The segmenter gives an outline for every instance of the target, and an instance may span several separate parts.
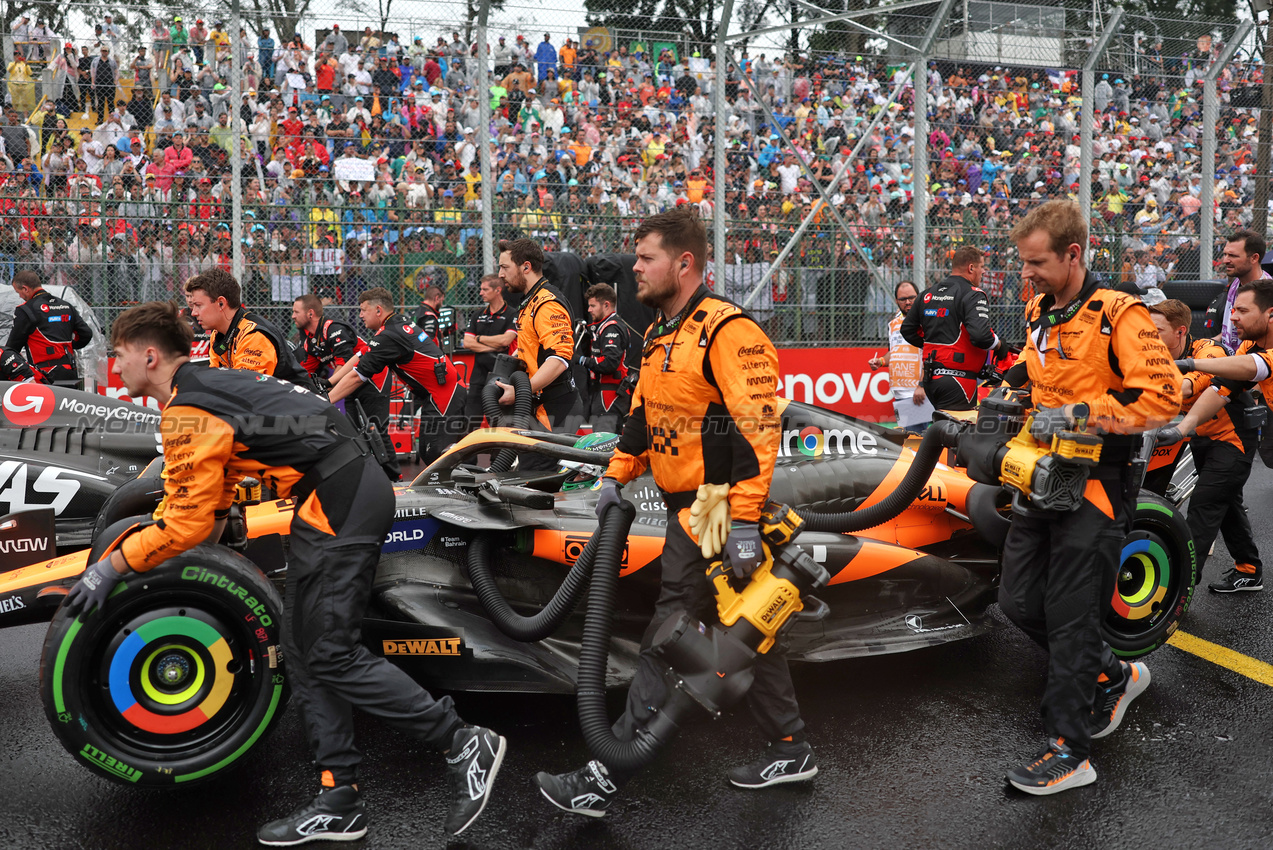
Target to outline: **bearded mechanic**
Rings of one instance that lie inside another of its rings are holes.
[[[667,700],[663,665],[650,655],[650,642],[661,622],[683,611],[707,624],[717,621],[715,597],[706,575],[709,563],[691,526],[691,508],[702,485],[720,485],[728,489],[728,504],[735,526],[729,530],[723,552],[726,566],[744,578],[762,561],[761,537],[757,524],[770,487],[781,435],[776,396],[778,361],[776,349],[754,320],[737,306],[711,293],[702,283],[707,250],[706,231],[695,207],[687,205],[650,217],[635,230],[637,297],[660,313],[646,335],[642,367],[623,434],[601,484],[596,513],[621,500],[620,488],[649,467],[667,505],[667,532],[661,560],[661,587],[622,717],[613,724],[616,737],[631,741]],[[785,657],[776,649],[756,657],[754,682],[747,696],[752,715],[771,744],[759,761],[730,770],[729,781],[737,787],[756,788],[811,779],[817,772]],[[555,776],[542,772],[535,778],[544,796],[561,809],[586,816],[600,817],[630,777],[595,759],[576,771]]]
[[[1027,345],[1014,372],[1019,377],[1021,362],[1028,376],[1033,407],[1032,436],[1046,443],[1058,432],[1084,429],[1103,436],[1100,464],[1091,469],[1081,505],[1071,512],[1017,512],[1003,547],[999,601],[1005,614],[1050,654],[1041,711],[1047,742],[1036,758],[1009,772],[1006,779],[1013,787],[1034,795],[1052,794],[1096,781],[1089,757],[1091,742],[1116,730],[1132,701],[1151,681],[1145,664],[1121,662],[1101,638],[1100,625],[1115,588],[1123,537],[1129,532],[1138,484],[1129,467],[1138,433],[1166,424],[1180,410],[1180,378],[1146,308],[1137,298],[1101,287],[1084,266],[1088,229],[1077,203],[1054,199],[1031,211],[1010,232],[1022,263],[1022,280],[1040,293],[1026,305]]]
[[[1273,398],[1273,302],[1273,280],[1259,279],[1241,285],[1237,290],[1230,316],[1232,327],[1242,341],[1235,356],[1207,359],[1187,357],[1175,361],[1182,371],[1203,373],[1216,378],[1206,393],[1202,394],[1180,424],[1162,429],[1158,432],[1159,442],[1165,444],[1175,442],[1196,431],[1227,406],[1242,403],[1241,394],[1258,389],[1267,406]],[[1231,572],[1222,577],[1220,584],[1226,583],[1236,591],[1262,591],[1262,569],[1246,572],[1238,562]]]
[[[381,542],[392,526],[395,500],[391,485],[344,415],[323,399],[299,386],[243,370],[214,368],[189,361],[193,334],[174,303],[151,302],[126,311],[113,323],[114,372],[133,396],[153,396],[163,407],[160,431],[167,470],[164,518],[128,537],[113,553],[89,567],[64,600],[71,614],[103,608],[117,582],[130,571],[145,572],[204,541],[219,541],[238,481],[250,475],[297,504],[291,524],[283,629],[284,656],[289,683],[318,768],[320,791],[312,801],[259,829],[258,840],[265,845],[286,846],[313,840],[354,840],[366,834],[367,820],[356,772],[362,757],[354,742],[352,708],[359,707],[446,753],[454,800],[445,827],[456,835],[473,822],[485,806],[506,748],[505,739],[488,729],[468,726],[457,716],[449,696],[436,701],[401,670],[371,653],[359,638]]]

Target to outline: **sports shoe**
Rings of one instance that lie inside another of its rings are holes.
[[[452,805],[445,822],[446,831],[452,835],[458,835],[474,822],[485,808],[506,751],[507,743],[505,738],[484,727],[465,727],[456,731],[453,737],[451,749],[446,759],[449,780],[452,786]]]
[[[1005,778],[1014,787],[1031,795],[1048,795],[1091,784],[1096,781],[1097,775],[1087,759],[1080,761],[1075,758],[1062,738],[1050,739],[1048,746],[1033,761],[1012,770]]]
[[[540,772],[535,776],[535,781],[541,792],[552,804],[565,811],[590,817],[601,818],[618,792],[618,788],[610,778],[607,768],[597,760],[591,760],[583,767],[573,772],[557,775]]]
[[[1262,591],[1263,587],[1261,572],[1252,573],[1242,572],[1235,568],[1229,568],[1218,581],[1209,584],[1209,589],[1214,592],[1221,593],[1231,593],[1243,591]]]
[[[1093,708],[1091,726],[1093,739],[1103,738],[1116,730],[1122,721],[1132,701],[1147,689],[1151,683],[1150,672],[1145,664],[1140,662],[1132,663],[1120,662],[1125,676],[1120,684],[1102,688],[1098,694],[1096,703]]]
[[[770,743],[761,758],[749,764],[731,769],[729,773],[729,781],[736,787],[754,789],[762,788],[777,784],[807,781],[817,774],[818,769],[814,761],[812,749],[807,741],[795,742],[777,741]]]
[[[266,824],[258,830],[258,839],[261,844],[269,846],[292,846],[315,840],[330,841],[354,841],[363,838],[368,830],[364,803],[358,790],[348,785],[324,790],[308,803],[298,808],[289,816]]]

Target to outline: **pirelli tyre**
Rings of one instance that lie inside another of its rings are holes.
[[[1165,643],[1175,631],[1187,611],[1193,595],[1197,566],[1192,537],[1183,514],[1169,502],[1143,489],[1138,497],[1132,530],[1122,542],[1120,565],[1110,608],[1103,624],[1103,637],[1118,655],[1129,658],[1145,655]]]
[[[43,646],[40,669],[41,698],[55,735],[74,757],[95,772],[114,781],[138,787],[169,788],[206,781],[237,765],[277,721],[286,703],[287,691],[281,655],[282,602],[273,586],[250,561],[225,547],[204,545],[176,557],[149,572],[129,576],[117,586],[104,609],[86,618],[69,616],[64,607],[56,613]]]

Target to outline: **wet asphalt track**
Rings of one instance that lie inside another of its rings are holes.
[[[1095,785],[1049,798],[1030,798],[1004,789],[1003,772],[1034,754],[1043,734],[1035,712],[1043,681],[1043,654],[1010,627],[980,638],[905,655],[796,667],[796,683],[822,771],[811,787],[755,792],[734,791],[724,780],[726,770],[762,745],[744,710],[681,735],[675,749],[631,785],[602,821],[561,814],[541,798],[529,779],[540,769],[563,771],[586,760],[571,701],[561,698],[460,696],[463,717],[495,727],[510,738],[510,748],[488,812],[459,840],[448,842],[441,828],[447,801],[441,759],[402,734],[364,717],[359,722],[371,830],[362,845],[309,844],[314,847],[427,848],[758,848],[1175,848],[1266,848],[1272,846],[1273,689],[1169,646],[1148,657],[1154,682],[1113,737],[1097,743],[1092,759],[1100,777]],[[315,790],[302,737],[292,712],[239,770],[214,784],[166,793],[134,791],[88,774],[58,745],[44,720],[35,675],[44,626],[0,632],[0,848],[248,848],[259,823],[285,813]],[[1202,591],[1196,598],[1183,630],[1261,660],[1273,661],[1273,587],[1263,593],[1220,597]],[[1262,550],[1273,555],[1273,473],[1258,464],[1246,494]],[[1219,542],[1206,578],[1230,560]]]

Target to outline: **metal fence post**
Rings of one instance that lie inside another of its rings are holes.
[[[495,268],[494,245],[494,176],[492,172],[491,141],[492,111],[490,105],[491,94],[490,90],[493,71],[489,50],[487,29],[490,0],[480,0],[476,30],[479,70],[477,77],[479,84],[479,103],[480,127],[475,129],[475,136],[482,141],[479,148],[481,181],[481,203],[483,274],[492,274]]]
[[[1216,134],[1219,110],[1217,88],[1217,78],[1231,60],[1239,46],[1245,39],[1254,25],[1251,20],[1242,22],[1204,77],[1203,120],[1201,143],[1201,168],[1203,177],[1201,188],[1201,216],[1199,224],[1199,277],[1206,280],[1214,276],[1215,220],[1215,203],[1214,194],[1217,151]]]
[[[912,185],[913,243],[912,278],[918,292],[926,287],[928,180],[928,156],[927,145],[929,133],[927,115],[927,57],[922,55],[916,60],[913,72],[915,133],[912,142]]]
[[[241,33],[242,28],[240,0],[233,0],[230,28],[231,46],[230,89],[232,94],[229,106],[231,112],[230,125],[232,129],[233,147],[230,158],[231,172],[231,208],[232,273],[237,280],[242,281],[245,270],[243,246],[243,189],[242,184],[243,132],[241,110],[242,99],[240,58],[243,48]]]
[[[1083,105],[1080,118],[1081,128],[1080,153],[1080,186],[1078,202],[1090,232],[1094,136],[1096,121],[1094,106],[1095,69],[1111,40],[1117,32],[1125,12],[1121,7],[1114,11],[1088,57],[1082,69],[1082,87]]]
[[[726,68],[728,60],[727,53],[729,49],[727,42],[729,27],[733,9],[733,0],[724,0],[722,8],[715,49],[716,63],[712,101],[713,105],[713,180],[714,184],[713,223],[713,289],[719,293],[724,291],[723,286],[726,246],[726,163],[724,129]]]

